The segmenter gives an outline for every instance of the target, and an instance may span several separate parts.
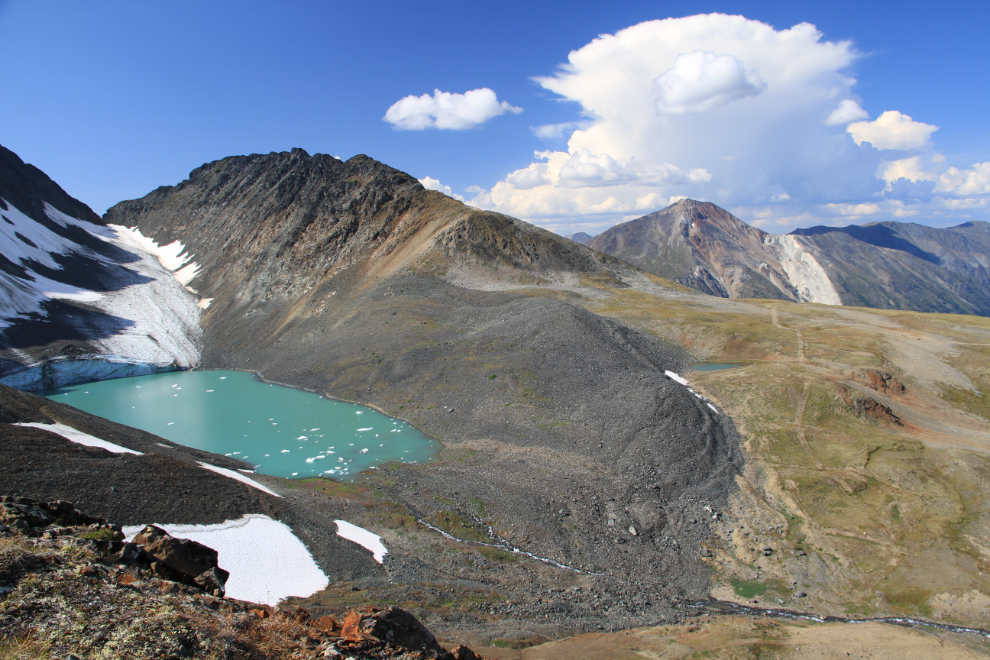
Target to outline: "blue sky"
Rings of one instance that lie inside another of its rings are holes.
[[[990,43],[984,33],[990,14],[985,3],[857,2],[421,2],[63,2],[0,0],[0,141],[97,211],[179,181],[201,163],[233,155],[301,148],[342,157],[367,154],[476,205],[515,215],[564,234],[581,229],[592,234],[686,196],[716,202],[748,221],[776,234],[814,224],[842,225],[892,219],[945,226],[990,217]]]

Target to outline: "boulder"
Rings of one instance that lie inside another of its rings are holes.
[[[350,612],[344,620],[341,635],[346,641],[359,642],[374,639],[415,651],[434,651],[442,656],[447,653],[439,644],[431,632],[410,613],[400,608],[393,606],[385,610],[357,610]]]
[[[15,496],[0,496],[0,519],[12,527],[17,520],[24,521],[18,528],[25,529],[24,525],[35,528],[46,527],[57,522],[62,526],[71,525],[104,525],[119,532],[119,527],[102,519],[84,514],[75,509],[72,503],[62,500],[45,503],[31,498]]]
[[[22,502],[10,501],[3,502],[0,506],[0,513],[5,523],[12,524],[19,520],[23,520],[29,527],[44,527],[54,522],[55,518],[38,502],[24,498],[18,498]]]
[[[144,553],[154,560],[151,568],[155,569],[154,563],[159,563],[183,576],[187,581],[191,581],[217,596],[216,591],[223,592],[223,587],[229,576],[228,572],[218,567],[218,554],[216,550],[192,540],[174,538],[164,530],[154,525],[148,525],[131,540],[142,546]]]
[[[217,597],[223,597],[225,594],[225,585],[230,573],[215,566],[208,569],[194,578],[195,583],[208,593]]]
[[[485,659],[478,655],[471,649],[463,645],[458,645],[451,653],[454,659],[455,660],[483,660]]]

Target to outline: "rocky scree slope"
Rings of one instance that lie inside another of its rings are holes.
[[[361,155],[344,162],[299,151],[227,158],[195,169],[188,180],[110,209],[104,221],[136,228],[161,244],[180,239],[202,269],[190,284],[213,301],[202,317],[205,367],[252,369],[273,380],[372,405],[408,420],[447,446],[434,464],[390,466],[377,481],[383,492],[423,519],[454,518],[487,539],[485,523],[514,546],[581,570],[605,573],[622,583],[631,603],[652,598],[651,616],[658,616],[675,596],[707,594],[707,571],[697,559],[711,513],[724,504],[738,467],[737,435],[731,420],[664,373],[681,369],[692,360],[681,348],[567,302],[569,288],[581,287],[597,296],[646,278],[641,272],[617,260],[507,216],[480,211],[423,188],[412,177]]]
[[[14,153],[0,146],[0,382],[30,390],[66,383],[194,366],[199,361],[199,336],[197,298],[181,286],[157,258],[135,246],[129,236],[105,225],[91,209],[69,195],[37,168],[23,163]]]
[[[732,298],[762,298],[932,312],[990,315],[990,296],[987,281],[990,259],[990,236],[985,223],[970,223],[956,228],[938,229],[895,223],[838,229],[818,227],[781,236],[769,234],[747,224],[711,203],[684,200],[650,215],[615,226],[591,240],[588,246],[632,263],[645,270],[709,294]]]

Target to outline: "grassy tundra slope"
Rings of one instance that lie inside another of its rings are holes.
[[[731,510],[710,540],[717,598],[846,615],[903,614],[984,627],[990,610],[990,510],[986,496],[990,474],[990,319],[761,301],[662,302],[635,292],[614,292],[608,300],[587,302],[589,309],[617,318],[682,344],[701,358],[752,361],[743,368],[689,375],[693,385],[723,406],[741,428],[745,466]]]

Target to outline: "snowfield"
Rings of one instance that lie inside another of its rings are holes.
[[[212,525],[178,525],[153,523],[175,537],[193,540],[218,551],[218,565],[229,572],[230,576],[225,586],[227,597],[263,604],[273,605],[290,596],[306,597],[326,588],[330,581],[316,563],[308,549],[287,525],[261,514],[248,514],[239,519]],[[129,540],[145,526],[124,526],[124,533]]]
[[[237,471],[222,468],[205,463],[199,462],[198,464],[205,469],[244,483],[252,487],[267,493],[276,497],[281,497],[281,496],[254,480]]]
[[[16,423],[13,425],[37,428],[49,431],[57,434],[75,443],[86,446],[101,448],[112,453],[125,453],[137,455],[143,455],[142,453],[126,448],[79,431],[72,427],[59,423],[52,424],[36,423]]]
[[[83,303],[105,314],[109,331],[94,333],[88,326],[76,328],[87,340],[94,353],[76,358],[34,363],[25,355],[24,369],[4,375],[0,382],[24,389],[36,389],[41,383],[42,367],[48,367],[47,380],[63,384],[98,378],[136,375],[178,368],[189,368],[199,363],[201,352],[200,314],[210,301],[200,299],[185,286],[197,274],[199,266],[191,262],[180,242],[162,247],[133,229],[114,226],[106,227],[73,218],[46,204],[47,217],[59,227],[77,227],[132,256],[119,263],[46,227],[4,200],[8,210],[0,210],[0,254],[25,272],[22,278],[0,270],[0,330],[10,326],[18,319],[48,317],[45,301],[62,300]],[[107,291],[93,291],[57,281],[57,272],[63,270],[55,255],[77,255],[100,263],[110,273],[117,273],[118,283]],[[35,272],[40,266],[49,269],[45,276]],[[94,358],[111,364],[94,364]],[[69,319],[57,319],[64,324],[73,322]]]

